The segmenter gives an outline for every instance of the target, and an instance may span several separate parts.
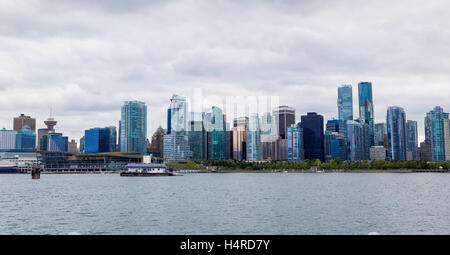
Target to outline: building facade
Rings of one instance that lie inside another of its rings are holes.
[[[387,114],[387,125],[388,147],[388,160],[407,160],[407,142],[406,117],[404,109],[400,107],[392,106],[388,107]]]
[[[246,135],[247,137],[246,141],[247,149],[247,161],[258,161],[262,160],[262,151],[261,136],[259,122],[259,116],[256,114],[252,114],[249,119],[249,123],[248,128],[246,131]]]
[[[304,143],[303,141],[304,149],[304,155],[305,159],[311,159],[309,160],[319,159],[323,162],[325,160],[324,155],[324,127],[323,116],[318,114],[314,112],[310,112],[305,115],[301,116],[301,127],[303,130],[303,135]]]
[[[22,114],[19,116],[14,118],[13,125],[13,130],[17,130],[17,131],[21,130],[26,126],[27,126],[31,129],[29,130],[36,132],[36,119],[29,116],[24,116],[26,115]]]
[[[286,136],[287,128],[296,122],[295,113],[295,109],[291,107],[285,106],[278,106],[280,107],[276,107],[273,111],[273,116],[275,120],[277,128],[277,134],[275,134],[279,136],[283,139],[286,139]]]
[[[444,130],[444,119],[449,119],[449,113],[445,113],[441,107],[437,106],[432,111],[428,112],[425,118],[425,142],[431,145],[432,151],[432,160],[437,162],[445,160],[445,153]]]
[[[348,160],[353,161],[361,161],[370,159],[370,140],[369,135],[370,133],[368,124],[361,120],[355,121],[347,121],[347,156]]]
[[[407,142],[407,160],[417,160],[419,159],[418,146],[418,125],[416,121],[409,120],[406,122]]]
[[[288,161],[293,162],[300,162],[304,160],[303,141],[303,130],[298,125],[294,124],[292,124],[287,130],[287,143],[288,149],[287,147],[288,155]]]
[[[361,82],[358,84],[359,106],[359,113],[360,119],[369,125],[369,132],[370,146],[374,146],[374,110],[372,90],[372,83],[370,82]]]
[[[110,152],[111,147],[110,146],[110,129],[108,128],[91,128],[93,129],[85,130],[85,136],[84,134],[85,140],[85,149],[84,153],[89,154],[106,152]]]
[[[120,135],[121,139],[121,144],[120,146],[121,152],[134,152],[142,154],[146,154],[147,148],[146,150],[147,145],[146,141],[147,137],[147,106],[144,102],[134,101],[125,101],[123,106],[121,108],[121,131]]]
[[[344,122],[348,120],[353,120],[353,101],[352,86],[350,85],[344,85],[338,88],[338,110],[339,120],[344,121]]]

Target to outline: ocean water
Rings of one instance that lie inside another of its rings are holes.
[[[450,175],[433,173],[398,174],[394,173],[323,173],[319,174],[297,173],[237,173],[225,174],[213,173],[209,174],[187,174],[175,177],[121,177],[117,175],[41,175],[41,180],[32,180],[30,175],[0,175],[0,234],[210,234],[362,234],[450,234]]]

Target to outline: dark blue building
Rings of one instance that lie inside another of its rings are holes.
[[[305,115],[301,116],[301,128],[303,128],[303,137],[304,153],[305,159],[311,159],[309,160],[319,159],[323,162],[325,160],[324,155],[324,127],[323,116],[318,114],[314,112],[310,112]]]
[[[393,106],[388,108],[387,113],[387,123],[388,145],[388,158],[391,160],[407,160],[407,140],[406,121],[406,117],[404,109],[400,107]]]
[[[359,106],[359,111],[360,119],[369,125],[369,132],[370,146],[374,146],[375,145],[374,136],[374,107],[373,103],[372,84],[371,82],[361,82],[358,84]]]
[[[167,127],[166,134],[171,134],[171,110],[172,109],[168,108],[167,113]]]
[[[106,128],[94,128],[85,131],[85,143],[84,147],[85,151],[84,153],[87,154],[105,152],[109,152],[110,150],[110,129]]]

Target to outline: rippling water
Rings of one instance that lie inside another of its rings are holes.
[[[304,173],[251,174],[237,173],[233,174],[188,174],[178,177],[127,178],[116,175],[41,175],[41,180],[31,180],[30,175],[0,175],[0,234],[364,234],[372,233],[389,234],[450,234],[450,174],[419,173],[415,174],[347,173],[308,174]]]

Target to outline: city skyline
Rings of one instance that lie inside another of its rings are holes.
[[[435,1],[424,10],[418,1],[378,1],[369,3],[325,1],[273,2],[264,1],[234,2],[199,1],[195,4],[178,1],[157,2],[127,1],[126,5],[116,1],[100,1],[90,4],[86,1],[60,2],[38,0],[25,3],[4,0],[0,4],[0,16],[8,26],[0,27],[0,45],[2,52],[0,79],[0,128],[13,129],[12,119],[22,113],[36,119],[36,129],[43,128],[52,107],[54,118],[58,121],[57,130],[70,138],[79,141],[85,130],[95,127],[118,126],[120,107],[124,101],[136,100],[145,102],[148,106],[147,139],[160,125],[166,129],[167,99],[176,94],[192,97],[193,88],[202,88],[206,96],[251,95],[278,95],[282,103],[296,109],[296,121],[307,112],[317,112],[327,120],[338,117],[336,102],[338,85],[349,84],[353,86],[353,115],[358,117],[357,84],[362,81],[372,81],[375,123],[385,122],[387,106],[397,105],[405,109],[407,119],[418,121],[419,143],[424,140],[424,116],[436,106],[449,110],[450,78],[448,54],[449,20],[445,12],[450,6],[446,1]]]

